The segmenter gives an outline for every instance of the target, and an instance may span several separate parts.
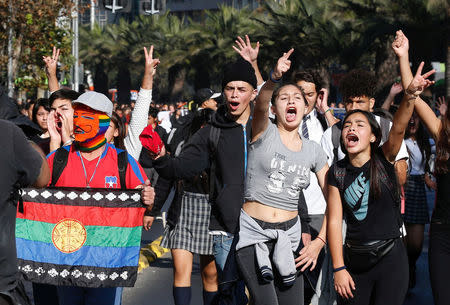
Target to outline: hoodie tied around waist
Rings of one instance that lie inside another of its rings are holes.
[[[294,283],[296,276],[296,270],[294,258],[294,251],[298,250],[301,234],[301,225],[298,216],[295,224],[286,231],[278,229],[262,229],[260,225],[241,208],[240,219],[240,223],[239,240],[236,246],[237,251],[242,248],[253,245],[255,249],[257,263],[263,278],[268,281],[274,280],[273,271],[269,250],[265,242],[275,240],[275,244],[272,257],[272,261],[282,278],[283,282],[287,287]]]

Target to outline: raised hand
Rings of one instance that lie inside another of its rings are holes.
[[[52,56],[43,56],[43,60],[46,66],[46,70],[47,76],[53,75],[51,76],[56,76],[57,65],[59,57],[60,51],[60,49],[58,49],[55,47],[53,47],[53,51]]]
[[[287,53],[283,53],[283,56],[279,58],[275,67],[273,70],[271,77],[277,80],[281,79],[284,73],[285,73],[289,70],[291,65],[291,61],[289,59],[290,55],[295,51],[292,47]]]
[[[409,42],[407,38],[401,30],[400,30],[396,32],[395,40],[392,44],[392,47],[396,55],[399,57],[407,56],[408,54],[409,46]]]
[[[156,68],[160,61],[158,58],[154,59],[153,57],[153,53],[154,47],[152,44],[148,52],[146,47],[144,47],[145,63],[145,74],[148,75],[154,76],[156,72]]]
[[[389,94],[392,96],[396,96],[398,94],[403,91],[403,87],[401,83],[398,83],[396,82],[391,86]]]
[[[406,90],[404,91],[408,94],[418,96],[428,87],[435,83],[434,82],[427,79],[428,77],[432,75],[436,71],[434,69],[422,75],[422,70],[425,62],[421,62],[417,70],[416,74]]]
[[[438,97],[438,101],[436,102],[436,106],[439,111],[441,116],[444,117],[448,109],[448,105],[446,101],[444,96],[440,97]]]
[[[319,112],[323,114],[329,109],[328,102],[328,90],[324,88],[322,88],[319,92],[318,99],[317,97],[316,107]]]
[[[242,58],[252,64],[256,62],[257,60],[260,45],[258,40],[255,48],[252,48],[250,40],[248,36],[249,35],[245,35],[245,41],[239,36],[238,36],[236,41],[235,42],[237,46],[233,46],[233,48],[236,52],[240,54]]]

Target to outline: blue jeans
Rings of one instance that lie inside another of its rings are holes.
[[[120,305],[123,288],[122,287],[104,288],[89,288],[70,286],[57,286],[59,301],[61,305]]]
[[[245,284],[239,277],[236,263],[234,255],[235,255],[235,247],[237,239],[235,241],[233,236],[213,235],[213,253],[215,260],[218,275],[219,293],[219,304],[222,305],[228,304],[233,305],[243,305],[249,303],[245,292]]]

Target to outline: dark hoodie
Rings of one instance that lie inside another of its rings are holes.
[[[8,97],[6,92],[1,85],[0,88],[0,119],[7,120],[15,124],[20,127],[27,137],[27,138],[31,138],[34,136],[41,134],[41,130],[39,126],[31,121],[29,118],[22,114],[20,112],[18,107],[14,101]]]
[[[222,105],[212,118],[211,123],[206,126],[193,135],[179,156],[175,158],[171,158],[167,155],[154,161],[154,167],[160,176],[170,180],[181,179],[188,179],[195,176],[208,169],[211,163],[210,138],[211,125],[220,129],[220,136],[215,155],[216,168],[214,193],[210,200],[212,206],[210,226],[210,230],[219,230],[233,233],[237,233],[240,210],[244,201],[243,196],[247,154],[247,144],[250,139],[251,119],[244,126],[229,118],[226,105]]]

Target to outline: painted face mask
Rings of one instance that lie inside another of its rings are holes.
[[[100,147],[106,143],[105,135],[110,123],[110,118],[104,113],[93,109],[87,106],[79,104],[75,104],[74,109],[74,120],[73,118],[75,141],[81,151],[91,151]]]

